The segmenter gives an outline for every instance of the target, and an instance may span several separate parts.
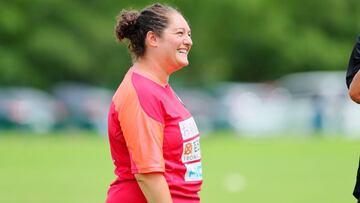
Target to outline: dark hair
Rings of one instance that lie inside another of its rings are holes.
[[[117,17],[117,23],[115,29],[116,38],[121,42],[125,39],[129,39],[129,43],[128,47],[131,53],[137,58],[143,56],[145,52],[145,40],[147,32],[152,31],[161,37],[162,32],[168,25],[168,14],[177,10],[169,6],[157,3],[144,8],[141,12],[134,10],[122,10]]]

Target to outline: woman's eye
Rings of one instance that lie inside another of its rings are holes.
[[[182,36],[183,34],[183,32],[178,32],[176,33],[178,36]]]

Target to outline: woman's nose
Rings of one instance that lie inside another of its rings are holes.
[[[191,36],[186,36],[184,40],[184,44],[192,46],[193,42],[192,41]]]

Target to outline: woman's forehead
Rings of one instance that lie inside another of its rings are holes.
[[[173,12],[175,13],[170,14],[169,19],[169,23],[168,28],[173,29],[179,29],[190,30],[190,28],[187,22],[182,15],[177,12]]]

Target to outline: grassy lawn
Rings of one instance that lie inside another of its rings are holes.
[[[204,183],[201,195],[202,203],[235,203],[239,202],[250,203],[327,203],[354,202],[351,195],[354,183],[358,161],[360,145],[360,140],[349,140],[341,137],[323,138],[288,138],[246,139],[228,135],[217,134],[205,137],[201,141],[204,176]],[[0,132],[0,203],[93,203],[104,202],[108,185],[114,179],[113,168],[106,139],[86,133],[65,133],[48,136],[42,135],[16,135],[16,133],[6,133]]]

